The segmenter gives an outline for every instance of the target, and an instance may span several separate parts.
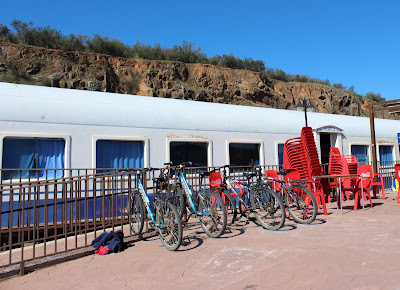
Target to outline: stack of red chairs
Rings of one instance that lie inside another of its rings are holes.
[[[301,137],[292,138],[286,141],[284,145],[283,167],[286,169],[296,169],[300,175],[300,179],[304,180],[308,180],[308,186],[313,192],[318,202],[323,208],[325,214],[327,214],[325,202],[324,188],[320,181],[313,181],[313,176],[320,175],[322,174],[322,168],[319,162],[319,158],[314,139],[314,136],[311,127],[302,127]]]
[[[382,175],[378,174],[373,174],[371,165],[358,165],[358,162],[355,156],[351,155],[341,155],[338,148],[334,147],[331,147],[329,162],[329,173],[332,175],[342,175],[357,174],[363,177],[363,185],[361,189],[361,181],[359,178],[347,177],[341,177],[339,182],[339,178],[335,178],[330,185],[331,188],[336,188],[340,186],[341,190],[345,193],[348,201],[350,198],[350,192],[354,193],[355,197],[355,201],[354,210],[356,210],[359,205],[359,201],[362,191],[366,192],[365,198],[367,194],[372,208],[372,203],[370,195],[370,186],[376,187],[381,185],[383,198],[385,198],[383,180]],[[374,184],[373,180],[374,176],[378,176],[380,180]]]
[[[299,172],[302,177],[308,178],[311,174],[310,163],[306,155],[307,154],[302,143],[301,137],[297,137],[295,138],[289,139],[285,142],[284,146],[283,167],[286,169],[295,169]]]
[[[311,176],[315,176],[320,175],[323,171],[319,161],[319,158],[315,142],[313,133],[311,127],[305,127],[302,129],[301,136],[302,142],[304,145],[307,154],[306,155],[308,158],[311,171]]]
[[[358,162],[355,156],[351,155],[343,155],[347,162],[350,174],[357,174],[358,170]]]
[[[349,175],[350,173],[348,160],[354,160],[351,158],[341,155],[339,149],[335,147],[331,147],[330,151],[329,160],[329,164],[328,169],[330,175]],[[347,199],[350,199],[350,195],[349,192],[354,192],[354,186],[356,182],[356,178],[342,177],[339,184],[339,178],[333,178],[330,184],[330,188],[333,189],[340,187],[342,191],[346,194]],[[357,174],[357,171],[354,173]],[[343,198],[344,200],[344,195]]]

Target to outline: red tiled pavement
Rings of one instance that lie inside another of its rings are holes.
[[[391,289],[400,288],[400,206],[391,197],[385,201],[374,199],[374,209],[367,207],[365,211],[359,210],[355,212],[351,211],[352,201],[344,203],[346,207],[342,216],[333,203],[328,205],[329,216],[318,215],[317,220],[311,225],[299,225],[288,219],[284,228],[275,232],[262,229],[253,222],[243,219],[221,238],[217,239],[208,238],[202,231],[200,226],[191,219],[190,227],[184,231],[184,245],[176,252],[170,252],[165,249],[157,238],[139,242],[121,253],[104,256],[93,255],[39,270],[21,277],[14,277],[0,283],[0,289],[124,289],[264,289],[268,288],[291,289],[361,289]]]

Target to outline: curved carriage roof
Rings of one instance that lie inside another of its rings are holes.
[[[0,120],[7,121],[88,125],[149,128],[239,132],[249,132],[299,135],[301,129],[304,125],[304,112],[244,106],[211,103],[140,96],[132,95],[65,89],[13,84],[0,82]],[[317,113],[307,113],[309,126],[316,128],[330,125],[342,129],[345,135],[357,137],[370,135],[369,118]],[[376,133],[377,138],[387,137],[394,138],[400,130],[400,121],[391,120],[375,119]]]

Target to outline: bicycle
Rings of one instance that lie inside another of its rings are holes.
[[[290,215],[297,223],[305,224],[309,224],[313,222],[317,216],[318,208],[315,196],[313,194],[310,189],[306,187],[307,181],[305,180],[291,180],[289,184],[279,179],[267,176],[265,179],[267,184],[271,187],[270,183],[274,182],[275,186],[275,190],[282,193],[285,206],[287,208]],[[290,169],[277,172],[278,175],[284,176],[291,171]]]
[[[176,250],[181,246],[183,232],[181,219],[175,206],[170,202],[169,197],[163,196],[154,196],[154,207],[152,207],[140,177],[142,171],[136,171],[137,180],[136,184],[136,188],[133,192],[133,196],[131,196],[129,213],[130,211],[130,227],[133,234],[141,234],[144,225],[145,215],[144,204],[151,219],[150,226],[155,228],[164,247],[172,252]],[[150,171],[148,168],[143,171]]]
[[[219,171],[218,173],[216,168],[210,171],[199,171],[199,186],[200,190],[204,190],[203,187],[203,180],[207,177],[209,178],[209,182],[208,186],[212,189],[216,190],[217,193],[221,195],[226,210],[227,216],[227,226],[232,225],[236,219],[237,215],[236,206],[236,201],[228,192],[226,188],[223,183],[222,177]]]
[[[212,189],[202,189],[195,193],[193,192],[188,183],[184,173],[184,169],[187,165],[191,165],[191,162],[185,162],[176,167],[176,173],[177,179],[172,187],[172,195],[177,197],[176,200],[180,207],[182,212],[179,214],[182,216],[186,216],[186,223],[191,216],[196,216],[199,220],[202,228],[209,237],[216,238],[220,237],[225,231],[227,223],[227,218],[226,209],[221,196]],[[169,170],[171,169],[172,163],[168,163]]]
[[[263,228],[271,230],[278,230],[285,224],[285,211],[283,202],[279,195],[262,183],[261,169],[258,167],[253,167],[253,172],[244,174],[247,180],[247,183],[243,182],[234,181],[229,178],[226,173],[226,168],[230,168],[229,164],[222,167],[223,185],[229,193],[230,190],[230,195],[237,198],[239,211],[241,212],[241,216],[245,216],[248,217],[250,213],[253,213],[257,220]],[[256,177],[256,183],[251,181]]]

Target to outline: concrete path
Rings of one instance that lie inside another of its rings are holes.
[[[157,238],[141,241],[121,253],[104,256],[93,255],[36,271],[21,277],[13,277],[0,283],[0,289],[158,289],[331,289],[393,289],[400,288],[400,204],[395,203],[388,192],[389,200],[374,199],[374,208],[370,209],[368,204],[365,210],[352,211],[353,201],[344,202],[344,215],[336,208],[336,204],[328,204],[328,216],[318,215],[317,220],[311,225],[299,225],[290,220],[286,221],[285,227],[278,231],[269,231],[257,226],[253,220],[249,221],[243,218],[219,239],[208,238],[202,231],[200,226],[193,218],[184,233],[184,243],[177,252],[168,252]]]

